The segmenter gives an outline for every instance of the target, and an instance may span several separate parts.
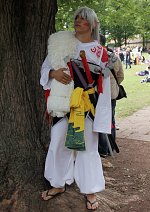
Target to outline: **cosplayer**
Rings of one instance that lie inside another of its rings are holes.
[[[81,192],[86,198],[86,205],[87,209],[94,210],[98,208],[98,202],[96,199],[96,193],[105,189],[105,183],[101,161],[98,151],[98,132],[107,133],[111,133],[111,108],[110,85],[109,69],[107,69],[108,56],[106,51],[99,43],[99,21],[94,11],[87,7],[81,7],[75,12],[74,19],[74,26],[75,32],[58,32],[51,35],[48,41],[48,54],[42,66],[40,83],[44,90],[51,90],[47,100],[47,111],[53,118],[51,130],[51,140],[46,159],[44,176],[50,183],[53,188],[47,191],[43,191],[41,195],[43,200],[48,200],[65,191],[65,184],[70,185],[75,181]]]

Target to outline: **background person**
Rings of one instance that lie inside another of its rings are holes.
[[[130,69],[131,67],[131,57],[130,48],[127,48],[126,51],[126,70],[128,67],[128,65]]]
[[[116,144],[116,128],[115,113],[116,103],[116,99],[118,95],[119,89],[116,81],[112,73],[110,71],[110,75],[111,93],[111,100],[112,118],[112,123],[111,136],[108,136],[108,138],[112,141],[110,142],[112,149],[113,151],[114,149],[114,144],[113,146],[114,141]],[[124,73],[122,64],[120,59],[113,51],[113,50],[107,47],[108,57],[109,55],[108,66],[112,69],[113,69],[119,83],[120,84],[124,79]],[[99,133],[99,144],[98,148],[100,155],[104,157],[110,155],[109,148],[106,139],[106,135]],[[100,43],[104,46],[106,41],[105,36],[101,34],[100,37]]]

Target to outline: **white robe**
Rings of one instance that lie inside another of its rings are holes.
[[[100,94],[96,108],[96,114],[94,122],[88,117],[86,117],[85,122],[85,139],[86,151],[76,151],[76,155],[74,150],[71,150],[64,146],[68,125],[68,121],[66,117],[61,120],[51,128],[51,140],[46,160],[45,167],[45,171],[44,176],[50,183],[54,187],[62,187],[66,184],[70,184],[75,181],[79,188],[81,193],[89,194],[101,191],[105,188],[105,181],[104,179],[101,161],[98,151],[98,132],[107,133],[111,133],[111,108],[110,85],[110,78],[108,77],[103,79],[103,94]],[[42,66],[41,73],[41,77],[40,82],[44,89],[50,89],[51,81],[49,78],[49,70],[52,68],[50,63],[47,58],[46,58]],[[78,59],[76,58],[79,57],[79,50],[86,50],[86,52],[91,49],[92,44],[94,49],[99,45],[98,42],[89,43],[83,43],[79,42],[76,49],[77,49],[76,55],[74,59]],[[99,63],[97,55],[90,52],[87,56],[88,61]]]
[[[76,151],[76,155],[74,150],[69,149],[64,145],[67,131],[68,124],[68,120],[64,117],[63,119],[52,127],[51,134],[51,140],[46,160],[45,167],[45,171],[44,175],[46,179],[50,182],[51,186],[58,188],[60,187],[64,187],[65,183],[69,185],[75,181],[79,188],[81,193],[89,194],[99,192],[105,189],[105,182],[103,174],[102,166],[100,157],[98,151],[98,133],[92,131],[93,121],[89,118],[85,118],[85,139],[86,151]]]

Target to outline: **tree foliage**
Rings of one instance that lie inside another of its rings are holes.
[[[137,9],[139,16],[137,16],[138,24],[137,26],[139,34],[141,34],[142,35],[144,40],[146,39],[146,40],[150,39],[150,0],[140,0],[138,1],[139,7]]]
[[[140,1],[133,0],[127,1],[129,0],[104,0],[96,1],[98,0],[90,1],[88,0],[84,1],[74,1],[76,0],[70,1],[58,0],[58,12],[56,18],[56,30],[61,30],[68,29],[73,30],[73,13],[77,8],[85,5],[95,10],[97,14],[100,21],[101,27],[101,32],[108,36],[108,41],[112,39],[115,41],[116,45],[120,46],[127,43],[127,39],[132,38],[136,35],[139,34],[144,37],[148,39],[150,35],[149,31],[150,31],[150,0],[138,0]]]

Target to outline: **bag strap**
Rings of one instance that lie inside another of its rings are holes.
[[[119,83],[115,74],[115,73],[114,69],[110,69],[110,70],[114,77],[119,87]]]

